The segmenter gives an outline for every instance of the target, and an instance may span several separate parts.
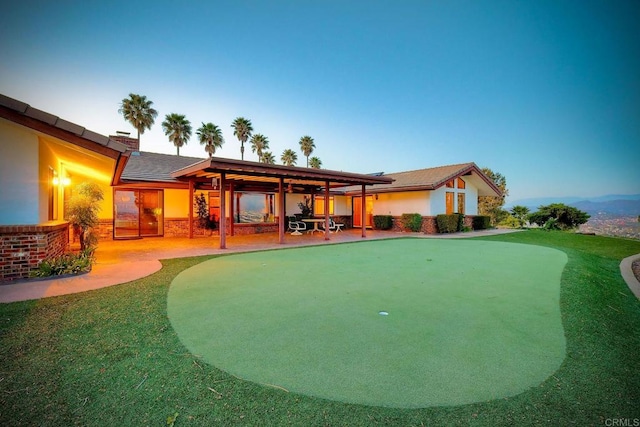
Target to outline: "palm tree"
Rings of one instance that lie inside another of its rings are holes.
[[[297,161],[297,154],[291,149],[285,149],[282,154],[281,156],[281,160],[285,166],[295,166],[295,165]]]
[[[154,123],[158,113],[156,110],[151,107],[153,103],[144,96],[130,93],[128,98],[123,99],[120,105],[118,112],[123,115],[124,119],[132,125],[137,131],[138,149],[140,144],[140,135],[143,134],[146,129],[150,129]]]
[[[307,167],[309,167],[309,156],[313,151],[315,147],[314,140],[309,136],[303,136],[300,140],[299,142],[301,150],[303,154],[307,159]]]
[[[263,151],[269,148],[269,143],[268,138],[261,134],[254,134],[251,138],[251,146],[252,152],[257,153],[259,161],[262,161],[262,157]]]
[[[203,122],[201,127],[196,131],[197,135],[198,135],[200,144],[204,145],[205,150],[209,155],[210,158],[215,153],[216,149],[221,148],[224,141],[221,129],[217,126],[210,122],[206,124]]]
[[[262,163],[269,164],[275,164],[275,158],[273,154],[269,151],[264,151],[262,154],[261,159],[260,159]]]
[[[309,166],[312,168],[317,169],[321,169],[322,163],[322,162],[319,158],[314,156],[310,159],[309,160]]]
[[[232,124],[232,128],[234,128],[234,136],[236,136],[241,143],[241,160],[243,160],[244,150],[244,143],[248,140],[251,135],[253,131],[251,121],[242,117],[237,117]]]
[[[169,137],[169,139],[177,148],[177,154],[179,157],[179,149],[188,142],[192,133],[191,123],[182,115],[174,113],[165,115],[165,120],[161,123],[165,134]]]

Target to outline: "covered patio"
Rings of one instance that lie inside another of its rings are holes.
[[[189,187],[189,200],[193,200],[196,189],[207,189],[220,192],[219,249],[227,249],[227,236],[234,236],[234,220],[233,203],[227,204],[227,196],[232,202],[236,191],[252,191],[273,193],[277,195],[277,208],[275,212],[278,225],[278,243],[285,244],[286,194],[324,194],[324,240],[330,240],[330,218],[329,201],[331,188],[360,185],[362,197],[366,196],[366,185],[387,184],[393,183],[393,179],[388,177],[317,169],[267,164],[223,158],[210,158],[173,172],[172,177],[179,181],[187,182]],[[366,214],[364,206],[358,214],[362,216],[361,237],[365,238],[367,234],[364,218]],[[193,238],[193,210],[189,208],[189,238]],[[230,219],[228,226],[226,218]]]

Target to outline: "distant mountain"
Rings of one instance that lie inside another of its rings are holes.
[[[623,216],[636,216],[640,215],[640,200],[626,200],[621,199],[617,200],[610,200],[598,202],[594,202],[589,200],[581,201],[568,204],[575,207],[578,209],[588,213],[591,217],[602,216],[614,216],[618,217]]]
[[[540,206],[556,203],[562,203],[576,207],[592,215],[598,212],[609,213],[615,213],[615,215],[640,215],[640,211],[637,206],[640,206],[640,194],[634,194],[632,195],[607,195],[587,198],[583,197],[557,197],[535,198],[521,199],[509,202],[504,206],[507,210],[516,205],[525,206],[534,212]]]

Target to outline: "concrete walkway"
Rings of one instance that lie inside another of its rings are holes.
[[[632,265],[635,260],[640,260],[640,254],[636,254],[626,258],[621,261],[620,266],[621,275],[634,295],[640,300],[640,283],[634,273],[632,269]]]
[[[360,230],[348,230],[339,233],[331,234],[331,239],[326,241],[323,234],[295,236],[285,235],[285,244],[279,244],[277,233],[227,237],[227,250],[218,249],[219,241],[218,236],[189,238],[149,238],[137,240],[104,241],[100,243],[96,253],[97,261],[90,273],[72,277],[21,281],[0,286],[0,303],[30,300],[82,292],[125,283],[151,275],[161,269],[162,265],[159,260],[203,255],[226,254],[264,250],[282,249],[312,245],[341,243],[363,240]],[[504,229],[495,229],[472,232],[437,235],[368,230],[366,240],[409,237],[434,238],[468,238],[516,232],[520,230]]]

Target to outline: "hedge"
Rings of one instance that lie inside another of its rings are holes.
[[[464,215],[460,214],[453,214],[445,215],[447,214],[436,215],[436,222],[439,233],[452,233],[457,232],[462,230]]]
[[[401,220],[403,227],[412,231],[417,232],[421,231],[422,227],[422,215],[415,213],[406,213],[401,215]]]
[[[388,230],[392,228],[393,224],[393,217],[390,215],[374,215],[373,218],[374,227],[375,229],[384,230]]]
[[[491,217],[489,216],[474,216],[472,220],[472,227],[474,230],[478,230],[489,229],[491,226]]]

